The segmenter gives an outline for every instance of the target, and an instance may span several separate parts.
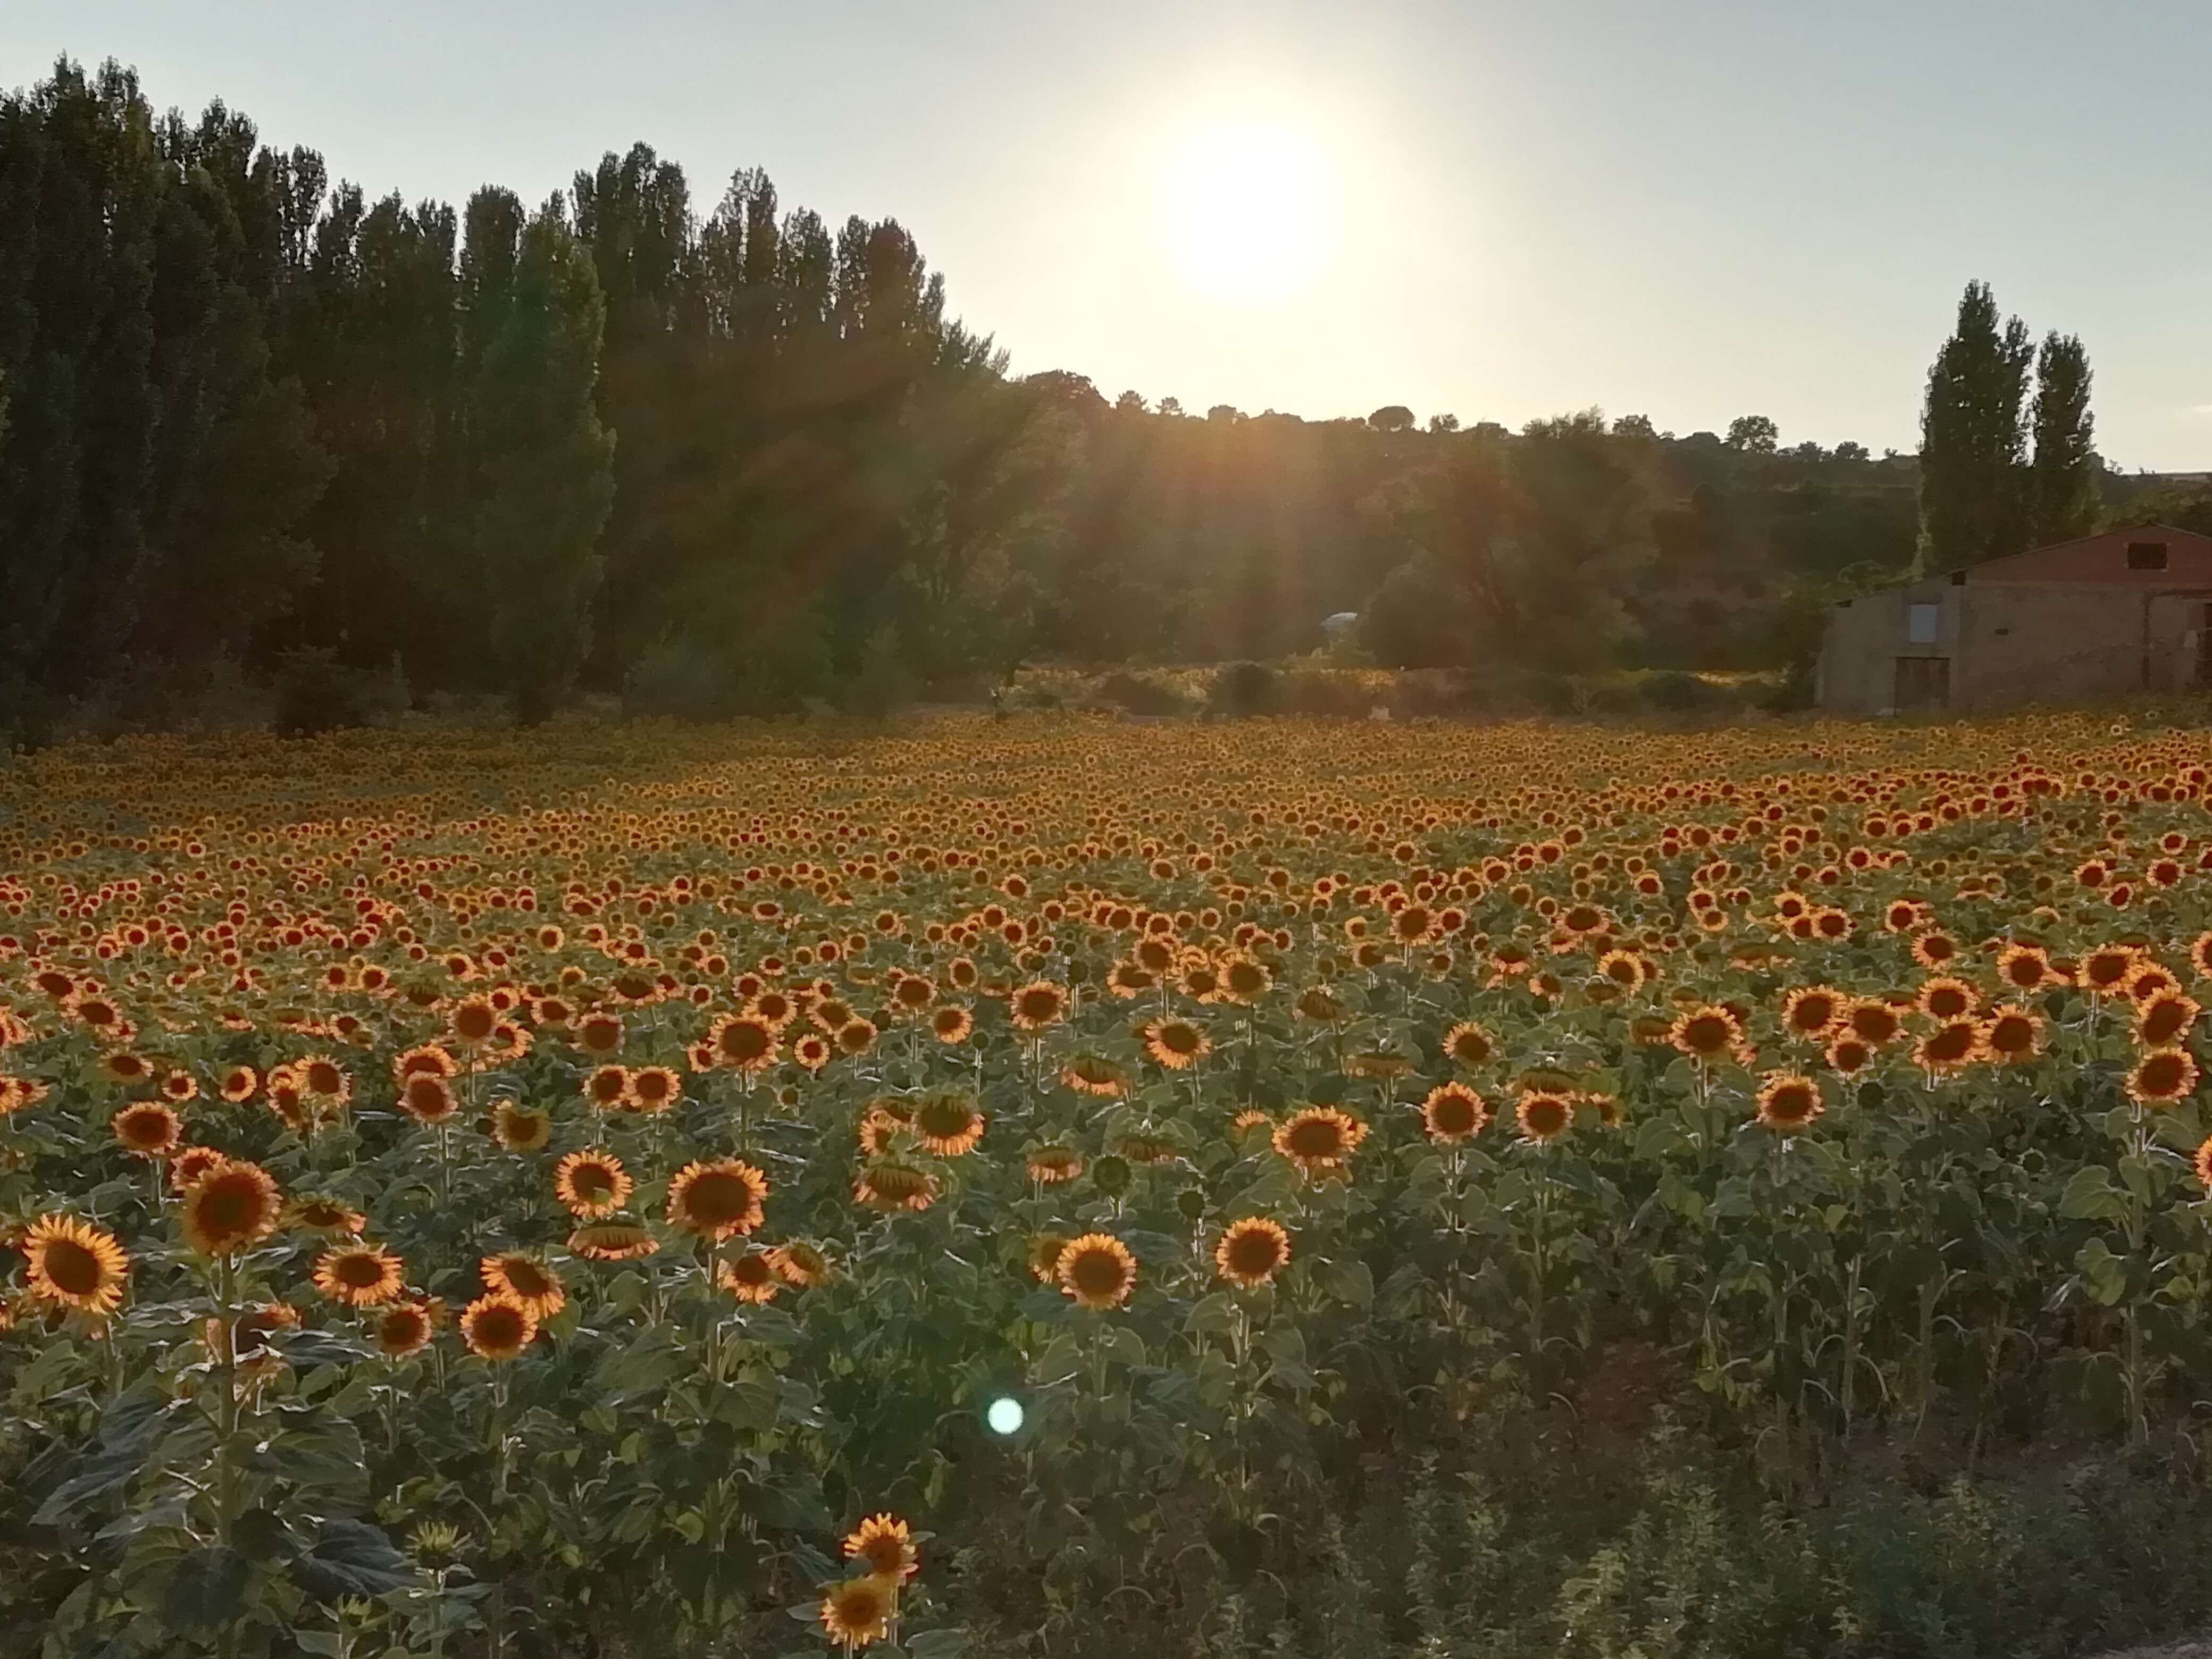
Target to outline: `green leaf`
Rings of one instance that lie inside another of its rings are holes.
[[[2060,1214],[2074,1219],[2124,1220],[2127,1213],[2124,1196],[2112,1182],[2109,1172],[2101,1166],[2091,1165],[2077,1170],[2065,1188],[2060,1202]]]
[[[330,1601],[346,1595],[375,1597],[414,1586],[418,1581],[417,1567],[375,1526],[356,1520],[333,1519],[325,1522],[314,1548],[291,1563],[293,1579],[308,1594]]]
[[[225,1545],[206,1545],[184,1557],[172,1574],[162,1603],[162,1616],[173,1628],[183,1630],[212,1629],[236,1620],[244,1610],[251,1570],[246,1558]]]
[[[966,1651],[969,1643],[968,1634],[963,1628],[953,1627],[915,1633],[907,1638],[906,1645],[913,1659],[957,1659]]]
[[[1333,1261],[1325,1259],[1316,1261],[1313,1271],[1316,1282],[1332,1295],[1355,1306],[1364,1308],[1371,1304],[1375,1290],[1370,1269],[1362,1261]]]

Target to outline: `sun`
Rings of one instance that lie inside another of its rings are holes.
[[[1334,240],[1335,193],[1326,155],[1310,134],[1273,122],[1212,124],[1190,134],[1170,152],[1161,181],[1161,236],[1165,252],[1185,284],[1198,293],[1224,304],[1255,307],[1278,303],[1310,287],[1327,268]]]

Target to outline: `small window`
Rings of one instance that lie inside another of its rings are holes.
[[[1934,604],[1911,604],[1907,606],[1907,641],[1913,644],[1933,644],[1937,641],[1939,606]]]
[[[2136,541],[2127,544],[2127,568],[2137,570],[2157,570],[2167,568],[2168,548],[2166,543],[2157,541]]]

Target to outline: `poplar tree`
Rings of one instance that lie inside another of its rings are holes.
[[[2033,351],[2026,325],[2016,317],[2000,321],[1990,289],[1979,281],[1968,283],[1960,304],[1956,330],[1942,348],[1929,372],[1923,421],[1918,567],[1924,574],[1949,571],[2019,550],[2028,542],[2025,483],[2026,435],[2022,411]]]
[[[2031,542],[2039,546],[2082,536],[2095,526],[2100,504],[2100,462],[2094,449],[2094,423],[2090,408],[2091,370],[2080,338],[2051,331],[2042,343],[2036,362],[2037,386],[2033,406],[2033,453],[2027,480]]]

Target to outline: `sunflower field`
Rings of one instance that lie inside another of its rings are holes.
[[[1688,736],[1581,726],[946,720],[889,732],[771,726],[128,739],[17,759],[0,790],[0,1654],[293,1656],[1341,1655],[2040,1652],[2178,1629],[2211,1613],[2212,1152],[2196,993],[2212,977],[2212,747],[2190,726],[2050,715],[1950,726],[1782,725]]]

